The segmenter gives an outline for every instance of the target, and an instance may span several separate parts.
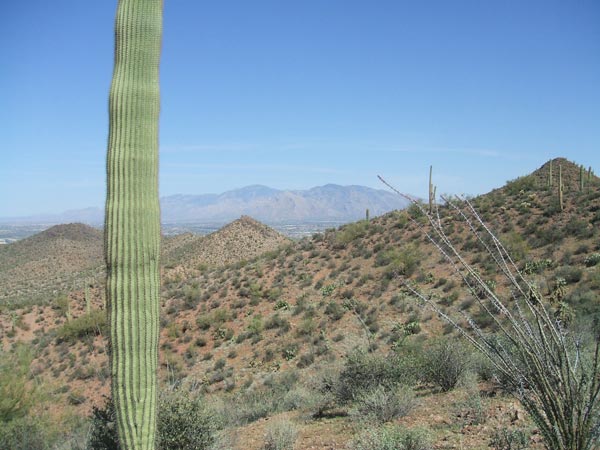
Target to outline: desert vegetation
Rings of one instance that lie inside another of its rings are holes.
[[[600,199],[596,177],[579,190],[579,167],[561,159],[553,161],[554,170],[562,164],[563,210],[557,207],[557,190],[548,188],[548,163],[535,172],[487,194],[466,201],[439,202],[434,218],[467,266],[459,275],[428,237],[428,204],[371,218],[293,242],[284,241],[265,252],[222,263],[200,264],[193,258],[172,258],[162,270],[160,310],[158,444],[166,448],[357,448],[498,448],[586,448],[553,443],[551,435],[567,436],[569,422],[561,433],[561,413],[549,416],[547,410],[575,411],[592,426],[586,436],[594,447],[594,405],[595,331],[600,283],[597,217]],[[2,411],[17,410],[3,415],[0,433],[5,448],[114,448],[114,421],[110,399],[105,299],[102,285],[89,278],[90,283],[59,291],[52,297],[3,308],[0,316],[3,355],[0,376]],[[470,204],[497,238],[495,242],[472,216],[475,235],[457,210]],[[501,249],[517,285],[507,278],[485,246]],[[534,384],[540,367],[555,396],[545,405],[542,388]],[[509,312],[522,330],[532,329],[522,337],[511,329]],[[543,428],[548,416],[557,421],[550,432]],[[177,429],[195,429],[188,441]],[[248,220],[235,231],[241,233],[253,226]],[[181,410],[194,411],[183,424]],[[584,435],[579,424],[570,436]],[[507,312],[494,304],[506,304]]]

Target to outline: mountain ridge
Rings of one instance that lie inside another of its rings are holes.
[[[322,186],[317,186],[304,190],[281,190],[258,184],[246,186],[221,193],[193,194],[177,194],[161,197],[161,219],[163,223],[175,224],[182,223],[200,223],[215,222],[225,224],[243,215],[247,215],[266,223],[329,221],[347,222],[363,218],[368,208],[372,217],[397,209],[401,209],[407,206],[407,202],[398,196],[387,191],[356,185],[344,186],[330,183]],[[44,222],[53,223],[82,222],[94,225],[102,224],[104,219],[103,208],[87,208],[70,210],[57,214],[35,215],[23,217],[0,218],[0,223],[25,223]]]

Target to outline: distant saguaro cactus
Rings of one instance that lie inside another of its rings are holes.
[[[561,164],[560,166],[559,164],[559,183],[558,190],[559,202],[560,210],[562,211],[564,210],[563,193],[562,169],[562,168]]]
[[[153,450],[155,445],[157,406],[157,382],[160,282],[159,271],[160,219],[158,196],[159,65],[162,29],[162,0],[119,0],[116,12],[114,69],[109,99],[109,131],[107,165],[107,189],[105,227],[105,253],[107,272],[107,306],[110,323],[110,355],[112,387],[120,446],[122,450]]]
[[[432,213],[434,204],[435,202],[436,190],[436,186],[433,185],[432,180],[432,165],[430,165],[429,178],[429,193],[428,197],[429,208],[429,212]]]

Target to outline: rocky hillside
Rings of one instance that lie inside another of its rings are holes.
[[[82,290],[85,285],[102,286],[104,277],[103,246],[102,231],[83,224],[68,224],[55,226],[29,238],[0,247],[0,305],[44,304],[67,292]],[[253,258],[268,251],[272,251],[290,241],[286,237],[252,218],[244,216],[215,232],[205,236],[189,234],[163,238],[162,249],[162,261],[164,269],[169,274],[174,268],[177,273],[197,273],[200,268],[217,267]]]
[[[199,236],[188,233],[170,238],[165,239],[163,249],[163,264],[168,267],[180,266],[188,270],[205,266],[216,267],[251,259],[266,252],[275,250],[279,247],[291,241],[280,233],[248,216],[242,216],[216,232],[203,236]]]
[[[344,448],[351,437],[367,426],[356,417],[365,406],[359,395],[346,403],[332,400],[327,390],[339,382],[340,373],[355,373],[349,380],[384,376],[385,370],[398,370],[403,360],[419,368],[440,342],[456,342],[454,329],[420,306],[404,287],[406,279],[436,299],[441,309],[466,313],[477,320],[487,332],[495,328],[478,305],[477,292],[469,291],[424,236],[419,212],[414,206],[405,211],[396,211],[367,222],[363,220],[292,243],[253,258],[245,257],[219,268],[193,258],[210,245],[186,235],[164,245],[169,266],[163,277],[160,354],[162,382],[191,387],[190,393],[205,392],[208,402],[224,415],[226,436],[243,438],[229,448],[261,449],[270,423],[282,420],[292,421],[300,430],[296,449]],[[470,201],[510,252],[521,272],[539,287],[540,292],[548,298],[550,309],[574,329],[585,329],[600,313],[600,181],[591,173],[581,190],[579,166],[561,158],[553,161],[553,181],[549,186],[549,165]],[[52,392],[55,405],[71,404],[82,413],[101,403],[109,388],[104,315],[90,325],[90,316],[102,306],[102,290],[91,289],[92,307],[88,310],[85,291],[71,292],[68,305],[31,307],[0,315],[5,350],[18,341],[30,342],[36,349],[33,371],[57,389]],[[540,439],[520,406],[489,379],[489,369],[466,347],[453,355],[456,361],[467,361],[475,375],[448,392],[417,374],[409,386],[416,399],[407,412],[391,421],[405,427],[426,426],[436,449],[467,448],[489,448],[490,442],[500,443],[500,430],[522,433],[529,448],[541,448]],[[451,241],[465,258],[498,293],[509,295],[496,266],[451,207],[440,205],[440,218]],[[558,165],[563,173],[563,208],[558,201]],[[231,225],[232,231],[250,222],[252,230],[258,228],[254,221],[244,218]],[[235,245],[236,240],[220,237],[215,246]],[[362,349],[368,356],[356,356],[356,349]],[[374,410],[381,410],[381,403],[372,403]],[[381,395],[368,401],[383,402]]]
[[[0,304],[8,302],[24,302],[33,303],[46,301],[54,297],[60,292],[69,292],[83,287],[83,280],[96,277],[100,270],[103,252],[103,237],[101,231],[84,224],[69,224],[54,226],[36,235],[11,244],[0,246]]]

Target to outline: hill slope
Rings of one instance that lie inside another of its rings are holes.
[[[369,222],[360,221],[293,243],[259,257],[224,266],[177,272],[177,263],[204,249],[202,241],[187,235],[164,245],[167,257],[175,266],[163,279],[161,350],[161,373],[164,379],[193,386],[217,397],[230,416],[248,413],[245,419],[231,426],[231,432],[244,436],[242,448],[260,449],[267,421],[252,422],[263,416],[277,417],[281,410],[269,405],[303,405],[310,413],[284,413],[301,424],[302,429],[297,448],[343,448],[356,428],[344,404],[337,416],[311,418],[309,390],[319,379],[330,380],[330,376],[345,365],[356,346],[389,357],[405,349],[421,351],[438,338],[450,339],[454,331],[417,303],[402,286],[405,277],[439,300],[440,307],[458,309],[480,320],[484,319],[473,292],[469,292],[424,236],[418,222],[410,221],[411,210],[386,214]],[[570,324],[586,323],[600,313],[600,181],[592,176],[580,192],[577,178],[578,166],[558,158],[553,165],[560,163],[565,177],[564,211],[559,209],[556,188],[547,186],[548,165],[470,201],[510,251],[520,269],[550,298],[560,286],[560,300],[571,309]],[[486,448],[495,429],[525,429],[531,425],[514,401],[488,382],[461,391],[442,393],[425,383],[418,386],[419,400],[412,413],[394,422],[408,426],[428,424],[437,448]],[[5,348],[19,339],[31,341],[36,336],[45,346],[35,363],[41,375],[67,387],[60,402],[76,394],[85,400],[79,407],[83,412],[102,401],[98,393],[108,393],[105,339],[92,331],[83,339],[56,341],[67,321],[59,312],[40,308],[18,311],[25,326],[2,338]],[[503,283],[494,264],[450,208],[440,206],[440,217],[459,252],[502,292]],[[83,294],[77,291],[69,297],[75,317],[85,315]],[[68,366],[64,354],[85,355]],[[558,304],[550,304],[552,310],[564,314],[570,310]],[[535,432],[529,442],[531,448],[541,448]],[[0,325],[9,330],[10,319],[0,315]],[[231,228],[248,225],[249,219],[242,219]],[[96,293],[96,307],[100,307],[101,292]],[[493,331],[493,323],[483,323],[486,330]]]
[[[253,258],[268,251],[273,251],[282,245],[290,242],[290,240],[278,232],[248,216],[242,216],[219,230],[206,236],[199,236],[188,233],[166,239],[163,248],[163,264],[167,266],[180,266],[187,269],[192,269],[201,266],[221,266]]]
[[[102,231],[83,224],[68,224],[55,226],[28,238],[11,244],[0,246],[0,304],[8,302],[33,304],[50,300],[60,294],[81,289],[86,283],[102,285],[104,279],[103,240]],[[265,252],[274,250],[290,240],[267,226],[249,217],[245,216],[206,236],[199,236],[187,233],[179,236],[163,238],[162,249],[162,264],[168,266],[167,271],[175,267],[177,271],[194,272],[200,266],[218,267],[239,261],[253,258]]]
[[[84,224],[69,224],[54,226],[36,235],[11,244],[0,246],[0,304],[7,301],[24,300],[32,302],[51,298],[60,292],[66,292],[83,287],[82,280],[89,277],[95,277],[98,273],[103,253],[103,236],[101,231]]]

